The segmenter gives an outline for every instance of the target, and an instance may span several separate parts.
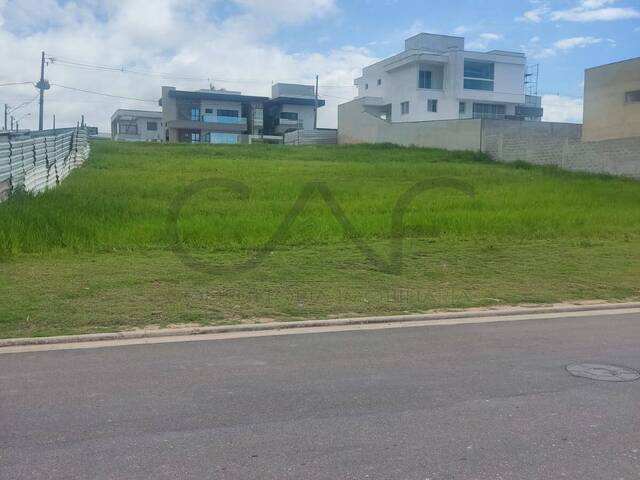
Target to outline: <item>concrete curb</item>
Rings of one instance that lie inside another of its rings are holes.
[[[629,302],[625,303],[606,303],[582,305],[559,305],[539,307],[516,307],[482,310],[469,310],[453,312],[365,317],[287,322],[278,322],[259,324],[251,324],[167,329],[139,330],[122,332],[46,337],[0,339],[0,348],[20,346],[66,344],[88,342],[186,336],[197,335],[230,333],[235,332],[249,332],[317,327],[326,327],[389,323],[395,323],[436,320],[462,319],[474,317],[478,318],[551,313],[566,313],[640,308],[640,302]]]

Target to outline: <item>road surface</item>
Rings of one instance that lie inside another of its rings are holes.
[[[640,368],[640,315],[630,314],[488,324],[427,327],[297,335],[0,355],[0,479],[417,479],[640,479],[640,381],[625,383],[600,382],[568,375],[565,365],[578,362],[595,361]]]

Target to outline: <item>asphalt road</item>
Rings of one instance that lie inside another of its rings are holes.
[[[625,383],[598,382],[568,375],[565,365],[590,360],[640,368],[640,315],[617,316],[332,333],[0,355],[0,478],[5,479],[389,479],[640,479],[640,381]]]

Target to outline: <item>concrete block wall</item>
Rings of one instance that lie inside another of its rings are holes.
[[[526,122],[483,120],[482,133],[482,150],[496,160],[504,162],[524,161],[536,165],[552,165],[568,170],[592,173],[602,173],[640,178],[640,137],[596,142],[581,142],[581,125],[546,122]]]
[[[481,120],[450,120],[419,122],[390,123],[368,112],[365,107],[364,99],[358,99],[339,106],[338,125],[338,144],[368,143],[392,143],[404,146],[412,146],[462,150],[481,151]]]
[[[582,142],[582,125],[550,122],[530,122],[507,120],[460,120],[390,123],[368,112],[363,98],[339,106],[338,133],[338,144],[359,143],[392,143],[405,146],[414,146],[462,150],[483,151],[497,161],[504,162],[522,161],[537,165],[552,165],[569,170],[640,178],[640,137],[588,142]]]

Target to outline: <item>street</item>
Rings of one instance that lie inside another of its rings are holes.
[[[640,479],[640,381],[614,383],[575,377],[566,372],[566,365],[592,361],[640,369],[640,315],[632,314],[510,322],[291,335],[280,336],[0,355],[0,479],[389,479]]]

